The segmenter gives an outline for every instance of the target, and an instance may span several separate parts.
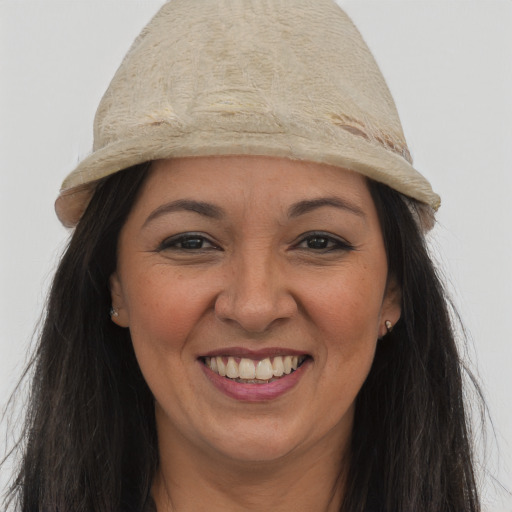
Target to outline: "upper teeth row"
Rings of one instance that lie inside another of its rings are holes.
[[[226,359],[220,356],[214,357],[205,357],[205,364],[213,371],[222,376],[226,376],[233,379],[239,378],[246,379],[270,380],[274,377],[280,377],[285,374],[290,374],[292,370],[296,370],[299,364],[299,356],[278,356],[257,361],[246,358],[241,358],[238,363],[234,357],[228,357],[226,363]],[[301,357],[301,362],[305,358]]]

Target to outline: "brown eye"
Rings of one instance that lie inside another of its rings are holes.
[[[181,239],[176,245],[181,248],[184,249],[202,249],[205,242],[203,238],[197,237],[188,237]]]
[[[219,250],[219,247],[212,243],[209,239],[202,235],[193,233],[186,233],[173,236],[166,239],[162,242],[158,248],[159,251],[167,250],[182,251],[202,251],[215,249]]]
[[[341,251],[345,251],[354,249],[354,247],[342,239],[333,235],[325,233],[312,233],[310,234],[303,235],[297,246],[300,249],[312,250],[320,252]]]
[[[324,249],[328,248],[330,240],[327,237],[315,236],[307,239],[307,247],[311,249]]]

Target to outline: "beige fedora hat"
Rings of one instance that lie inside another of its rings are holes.
[[[414,169],[394,102],[378,66],[358,31],[345,13],[333,0],[171,0],[162,7],[137,38],[122,62],[101,101],[95,117],[93,151],[64,180],[56,205],[57,215],[64,225],[72,227],[79,221],[99,180],[133,165],[161,158],[222,155],[266,155],[328,164],[352,170],[385,184],[420,203],[421,209],[433,212],[439,207],[440,200],[424,177]]]

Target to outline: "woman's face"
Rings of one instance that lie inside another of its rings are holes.
[[[359,174],[328,166],[276,158],[230,156],[154,161],[151,172],[119,236],[117,269],[111,279],[112,300],[120,315],[114,321],[129,328],[140,368],[156,400],[156,416],[160,442],[173,438],[211,455],[244,461],[269,461],[326,444],[343,446],[351,432],[355,399],[371,367],[378,338],[386,333],[384,321],[396,322],[400,314],[398,289],[387,278],[387,261],[377,213],[364,178]]]

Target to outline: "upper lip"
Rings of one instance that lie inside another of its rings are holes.
[[[212,350],[212,351],[200,355],[200,357],[230,356],[244,358],[260,360],[271,357],[291,355],[295,355],[300,356],[305,355],[309,355],[307,352],[293,349],[278,347],[271,347],[254,350],[242,347],[227,347]]]

